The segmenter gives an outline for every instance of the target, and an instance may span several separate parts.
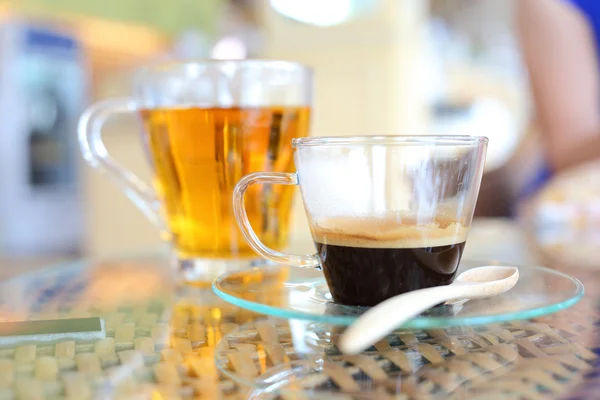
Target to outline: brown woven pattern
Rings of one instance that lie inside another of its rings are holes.
[[[105,320],[107,338],[96,342],[65,341],[49,344],[24,344],[12,347],[0,347],[0,399],[72,399],[113,398],[120,399],[239,398],[243,392],[233,383],[220,377],[214,363],[214,347],[221,337],[254,317],[252,313],[223,303],[208,289],[185,288],[184,292],[172,289],[159,271],[146,265],[121,264],[116,266],[100,266],[92,272],[80,274],[78,270],[66,275],[42,276],[20,288],[13,285],[0,285],[0,294],[5,295],[0,312],[0,320],[53,319],[99,316]]]
[[[252,327],[245,324],[259,316],[224,303],[216,298],[209,289],[171,291],[161,275],[145,265],[100,266],[85,273],[71,272],[65,276],[43,277],[33,286],[27,284],[22,293],[14,286],[0,288],[3,306],[0,310],[0,320],[31,318],[43,319],[100,316],[105,319],[108,337],[98,342],[65,342],[42,345],[28,344],[0,349],[0,399],[88,399],[98,395],[120,399],[145,398],[246,399],[249,388],[235,383],[216,368],[214,361],[216,345],[219,365],[242,379],[267,386],[266,378],[275,376],[274,372],[290,371],[289,364],[309,371],[287,385],[287,392],[262,398],[302,399],[314,397],[318,390],[347,394],[343,399],[362,398],[392,399],[463,398],[556,398],[577,384],[596,356],[587,349],[594,345],[598,316],[591,303],[583,301],[573,309],[531,322],[518,322],[489,326],[394,333],[361,355],[352,357],[341,355],[335,344],[341,328],[313,324],[298,335],[287,321],[275,320],[258,321]]]
[[[238,389],[231,382],[220,379],[214,366],[213,357],[214,347],[223,335],[237,328],[239,315],[225,314],[219,306],[199,307],[177,306],[172,310],[159,308],[156,303],[148,307],[123,308],[101,315],[106,320],[107,338],[91,343],[69,341],[42,345],[28,344],[0,349],[0,399],[37,399],[50,398],[87,399],[97,394],[126,399],[136,394],[162,393],[163,398],[216,398],[217,393],[236,394]]]
[[[297,377],[282,394],[282,398],[288,398],[293,391],[315,395],[324,390],[347,394],[348,398],[409,399],[449,398],[488,399],[554,399],[567,392],[579,382],[583,373],[589,370],[596,355],[581,343],[593,340],[595,313],[590,311],[590,304],[582,302],[573,313],[561,313],[533,322],[518,322],[470,328],[441,329],[413,332],[395,332],[359,356],[343,356],[336,347],[338,335],[315,325],[312,337],[305,340],[312,352],[296,351],[288,323],[281,321],[258,322],[240,333],[228,337],[221,345],[217,361],[223,368],[266,387],[269,371],[279,365],[278,372],[295,367]]]

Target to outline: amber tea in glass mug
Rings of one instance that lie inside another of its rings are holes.
[[[79,135],[83,155],[91,165],[103,168],[122,186],[126,193],[159,228],[172,243],[182,266],[191,280],[201,270],[210,269],[215,274],[237,261],[255,258],[256,254],[243,238],[233,216],[232,197],[234,186],[244,175],[258,171],[291,172],[293,168],[292,138],[308,136],[312,84],[311,70],[297,63],[277,61],[243,60],[161,64],[142,69],[134,79],[135,96],[131,99],[108,100],[94,105],[81,117]],[[110,158],[100,138],[100,129],[105,119],[113,113],[137,112],[143,124],[142,140],[154,173],[154,191]],[[280,186],[255,187],[247,194],[247,210],[249,221],[263,242],[275,249],[282,249],[287,243],[290,215],[292,207],[293,188]]]

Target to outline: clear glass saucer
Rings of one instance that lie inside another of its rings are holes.
[[[255,312],[280,318],[308,320],[336,325],[350,325],[369,307],[361,307],[340,305],[333,302],[322,272],[317,270],[275,265],[261,265],[246,270],[228,273],[217,278],[213,284],[213,290],[219,297],[232,304]],[[520,279],[514,288],[502,295],[486,299],[453,302],[430,309],[401,327],[407,329],[423,329],[486,324],[533,318],[556,312],[574,305],[583,296],[584,288],[580,281],[563,273],[548,268],[537,266],[515,266],[519,267]],[[459,273],[471,268],[486,265],[501,265],[497,262],[463,261],[459,267]]]

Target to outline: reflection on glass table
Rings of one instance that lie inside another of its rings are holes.
[[[213,362],[213,352],[222,335],[234,329],[241,323],[252,320],[253,314],[224,303],[209,290],[175,285],[167,260],[151,258],[133,258],[94,263],[75,262],[0,282],[0,323],[28,320],[68,320],[98,316],[105,322],[105,338],[90,340],[84,337],[63,339],[59,336],[51,342],[39,343],[22,336],[20,344],[8,343],[0,336],[0,398],[60,398],[77,399],[94,398],[141,399],[194,397],[217,398],[218,394],[239,393],[236,385],[220,378]],[[0,333],[7,333],[6,329],[0,328]]]
[[[0,398],[41,398],[184,399],[188,398],[225,399],[290,399],[289,391],[298,389],[291,398],[311,397],[318,394],[329,399],[336,393],[345,392],[349,399],[362,397],[355,390],[364,388],[411,399],[429,392],[431,398],[447,398],[448,394],[475,393],[486,399],[505,392],[507,398],[555,398],[570,391],[581,382],[595,360],[597,310],[593,309],[594,298],[584,298],[570,309],[531,321],[518,321],[471,327],[455,327],[395,332],[359,356],[352,358],[342,356],[334,345],[342,327],[305,321],[267,320],[262,316],[224,302],[206,288],[179,286],[173,280],[167,260],[153,257],[138,257],[91,262],[73,262],[0,282],[0,322],[24,320],[66,319],[99,316],[105,320],[105,338],[98,340],[60,340],[55,343],[34,343],[26,341],[6,347],[0,337]],[[289,362],[297,362],[298,379],[290,386]],[[277,304],[268,290],[257,295],[266,303]]]
[[[360,355],[343,355],[336,346],[341,329],[318,323],[293,320],[270,319],[252,322],[225,336],[216,349],[215,360],[219,370],[236,382],[254,389],[249,398],[256,399],[304,398],[319,399],[341,398],[348,399],[388,399],[455,398],[556,398],[577,383],[581,374],[589,371],[597,357],[592,351],[571,342],[575,337],[572,332],[562,331],[553,325],[553,318],[534,323],[516,322],[471,328],[463,327],[417,331],[398,331],[391,334]]]

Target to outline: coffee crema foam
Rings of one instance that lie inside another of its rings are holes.
[[[385,219],[361,219],[331,218],[333,219],[320,220],[313,226],[313,237],[316,242],[340,246],[370,248],[418,248],[444,246],[465,242],[469,229],[457,221],[438,221],[423,225],[418,225],[414,223],[402,223],[395,220]]]

